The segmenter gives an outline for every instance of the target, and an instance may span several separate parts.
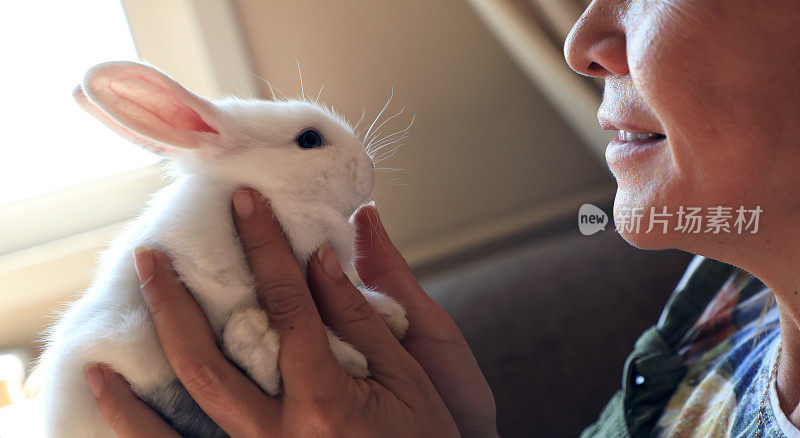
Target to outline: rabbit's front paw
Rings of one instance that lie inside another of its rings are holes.
[[[408,327],[409,323],[406,316],[406,312],[402,305],[401,305],[389,296],[365,287],[358,287],[367,302],[369,302],[382,317],[394,335],[398,340],[402,339]]]
[[[354,347],[350,344],[342,340],[326,326],[326,331],[328,336],[330,347],[336,360],[348,375],[358,378],[366,378],[370,376],[366,357]]]
[[[225,353],[233,360],[269,395],[277,395],[280,391],[280,375],[278,367],[278,359],[279,339],[278,334],[273,328],[269,327],[267,316],[262,310],[253,308],[244,308],[237,310],[232,314],[223,331],[222,338]]]

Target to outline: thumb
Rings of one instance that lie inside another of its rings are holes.
[[[356,251],[358,256],[353,264],[359,277],[366,286],[376,289],[391,296],[407,307],[428,306],[434,302],[418,284],[404,258],[392,242],[381,221],[377,210],[374,205],[368,204],[363,206],[355,213],[354,220],[356,227]]]

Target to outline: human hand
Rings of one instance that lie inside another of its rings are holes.
[[[356,213],[355,220],[357,229],[356,250],[359,255],[355,262],[356,271],[364,284],[392,297],[406,308],[409,327],[401,342],[405,348],[423,368],[447,406],[463,437],[496,437],[496,408],[492,393],[465,339],[453,320],[419,285],[401,254],[391,241],[380,220],[377,209],[371,205],[365,205]]]
[[[284,394],[279,398],[270,398],[231,364],[219,350],[207,321],[197,305],[181,284],[165,256],[155,251],[139,252],[137,266],[143,278],[142,292],[151,314],[163,348],[178,377],[203,410],[232,436],[333,435],[345,431],[350,435],[446,436],[458,435],[456,425],[431,380],[439,381],[455,404],[450,409],[463,414],[469,405],[454,399],[472,392],[459,387],[441,371],[441,364],[427,364],[434,371],[432,379],[426,375],[427,367],[416,360],[396,341],[382,320],[342,273],[330,250],[311,258],[308,269],[308,283],[303,279],[283,233],[267,207],[253,191],[235,194],[237,211],[246,212],[236,217],[236,225],[256,281],[259,301],[281,336],[280,367],[284,382]],[[97,398],[99,407],[116,432],[122,437],[173,433],[161,418],[134,396],[123,380],[106,367],[87,369],[87,377],[101,382]],[[352,379],[345,374],[334,360],[310,291],[326,323],[368,357],[372,377],[366,380]],[[424,362],[437,360],[429,350],[435,343],[446,342],[439,347],[457,352],[454,346],[467,344],[446,332],[444,337],[409,337],[409,345],[420,352]],[[398,286],[397,267],[381,272],[380,267],[392,266],[388,247],[382,246],[384,259],[365,271],[376,281]],[[417,297],[416,306],[421,323],[446,328],[447,324]],[[493,430],[494,405],[488,387]],[[372,220],[367,211],[361,211],[357,218]],[[455,378],[462,379],[471,374],[456,371]],[[467,421],[466,435],[473,430],[471,421]],[[475,365],[480,381],[486,384]]]

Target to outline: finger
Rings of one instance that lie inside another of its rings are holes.
[[[366,204],[355,215],[357,230],[357,250],[360,256],[355,263],[359,276],[365,284],[395,298],[406,308],[409,327],[402,341],[404,347],[422,367],[448,406],[462,406],[459,400],[470,399],[472,393],[481,393],[477,400],[492,400],[491,391],[465,339],[453,320],[419,285],[401,254],[391,242],[374,206]],[[470,413],[451,412],[459,418],[468,418]]]
[[[334,359],[325,330],[310,293],[304,276],[281,227],[264,198],[257,192],[251,189],[239,189],[233,195],[234,219],[239,237],[255,280],[259,303],[268,315],[270,323],[277,330],[280,337],[279,365],[283,380],[285,393],[295,397],[318,397],[326,391],[333,392],[338,389],[333,387],[346,381],[344,373]]]
[[[186,290],[164,254],[140,246],[135,252],[136,270],[142,284],[141,291],[153,321],[161,345],[179,380],[202,409],[222,428],[231,435],[251,435],[265,427],[264,421],[271,425],[278,425],[279,402],[267,396],[251,381],[229,362],[219,349],[208,321],[195,301]]]
[[[425,333],[431,324],[437,324],[441,320],[445,321],[449,318],[433,299],[429,297],[417,282],[404,258],[391,241],[381,222],[376,208],[370,204],[362,206],[356,213],[354,220],[357,227],[356,250],[359,255],[354,262],[357,273],[366,286],[376,289],[394,298],[406,308],[409,326],[406,338]]]
[[[106,364],[88,364],[84,369],[85,377],[96,399],[97,405],[105,419],[120,438],[147,438],[152,437],[179,438],[179,434],[173,429],[152,409],[135,395],[123,378],[111,370]]]
[[[367,357],[372,378],[399,395],[398,392],[409,388],[408,381],[414,373],[423,373],[421,368],[411,356],[398,342],[380,315],[345,275],[332,248],[326,242],[309,262],[308,269],[309,283],[313,295],[326,323],[340,336],[355,347]]]

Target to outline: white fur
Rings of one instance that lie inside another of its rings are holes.
[[[175,268],[206,315],[226,354],[269,394],[280,392],[280,378],[277,366],[278,336],[257,304],[253,281],[234,230],[230,207],[231,193],[240,186],[251,186],[269,198],[272,209],[287,236],[296,257],[302,268],[323,242],[328,240],[345,270],[352,270],[354,230],[349,218],[355,209],[369,198],[373,183],[373,163],[349,125],[327,109],[309,101],[228,100],[212,103],[195,96],[152,67],[128,62],[105,63],[91,69],[75,95],[85,108],[125,137],[170,156],[174,181],[154,195],[146,209],[116,238],[101,259],[94,283],[79,300],[73,303],[50,333],[42,362],[46,433],[51,437],[108,437],[115,436],[102,417],[81,371],[86,362],[105,362],[125,377],[137,394],[146,394],[176,379],[161,348],[141,296],[130,251],[140,245],[160,250],[171,256]],[[334,356],[348,373],[359,378],[370,375],[363,355],[328,330]],[[364,293],[399,338],[407,326],[404,309],[389,297],[371,291]],[[310,127],[322,134],[325,145],[317,149],[302,150],[294,142],[299,134]],[[199,119],[214,130],[193,130]]]

